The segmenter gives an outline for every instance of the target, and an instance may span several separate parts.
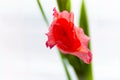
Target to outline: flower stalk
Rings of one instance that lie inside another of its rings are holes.
[[[65,61],[66,59],[62,52],[59,51],[59,52],[63,66],[65,70],[66,74],[68,80],[72,80],[70,74],[68,70],[67,63]]]
[[[49,25],[48,20],[46,16],[44,11],[40,2],[40,0],[37,0],[37,3],[41,12],[45,22],[46,22],[47,26]]]

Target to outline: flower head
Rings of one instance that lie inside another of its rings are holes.
[[[82,28],[79,28],[74,25],[74,15],[71,11],[71,13],[69,13],[66,11],[61,12],[57,12],[57,11],[54,7],[53,11],[54,11],[53,15],[54,17],[52,22],[49,28],[49,32],[46,35],[48,36],[48,40],[46,42],[46,46],[51,48],[56,45],[59,50],[63,53],[66,54],[70,54],[76,56],[82,60],[86,63],[89,64],[91,62],[92,56],[92,55],[89,49],[87,48],[89,40],[90,40],[88,36],[85,35]]]

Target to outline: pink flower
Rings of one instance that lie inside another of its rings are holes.
[[[90,63],[92,59],[92,55],[89,49],[87,48],[89,40],[90,40],[88,36],[85,35],[82,28],[79,28],[74,25],[74,15],[71,11],[71,13],[69,13],[66,11],[60,12],[60,13],[56,11],[55,7],[53,10],[54,12],[53,14],[54,18],[50,26],[49,31],[46,35],[48,36],[48,39],[46,43],[46,46],[51,48],[56,45],[59,50],[63,53],[66,54],[70,54],[76,56],[80,59],[84,61],[84,62],[88,64]]]

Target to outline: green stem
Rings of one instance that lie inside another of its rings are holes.
[[[92,65],[90,64],[86,64],[78,58],[75,56],[69,55],[65,55],[65,56],[68,60],[72,67],[73,67],[78,78],[78,80],[92,80]]]
[[[37,0],[38,5],[41,12],[45,21],[48,26],[49,24],[47,18],[48,17],[46,17],[41,4],[40,1],[41,0]]]
[[[60,50],[59,52],[61,59],[63,65],[66,73],[67,77],[68,80],[72,80],[71,79],[67,66],[68,65],[64,62],[66,61],[64,56],[62,52],[61,54]]]

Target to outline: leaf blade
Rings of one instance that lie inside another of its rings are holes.
[[[58,7],[60,11],[60,12],[64,10],[67,10],[69,13],[71,10],[71,0],[57,0]]]

